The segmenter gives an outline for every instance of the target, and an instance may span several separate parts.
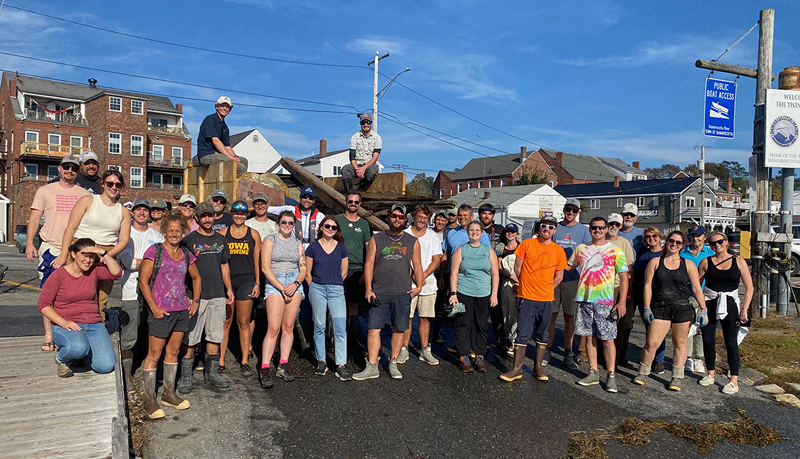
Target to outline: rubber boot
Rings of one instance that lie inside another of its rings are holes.
[[[182,399],[175,394],[175,385],[177,373],[178,363],[167,363],[165,362],[163,366],[163,390],[161,400],[163,405],[175,408],[179,410],[184,410],[189,408],[190,404],[188,400]]]
[[[667,388],[668,390],[675,391],[681,391],[681,383],[684,378],[685,373],[684,372],[685,368],[683,366],[677,367],[679,366],[673,366],[672,373],[672,378],[670,383]]]
[[[155,387],[156,381],[156,369],[143,371],[143,387],[145,396],[144,407],[145,412],[150,419],[157,419],[164,418],[165,414],[159,405],[156,399],[156,391]]]
[[[632,383],[638,385],[644,385],[647,379],[651,372],[651,364],[640,363],[639,372],[637,376],[633,378]]]
[[[543,366],[543,361],[544,355],[546,351],[546,344],[536,344],[536,354],[533,372],[533,376],[540,381],[548,381],[549,377],[544,373]],[[515,361],[516,359],[516,352],[515,354]]]
[[[500,376],[500,379],[507,381],[513,381],[522,378],[522,369],[526,351],[526,345],[522,344],[515,344],[514,349],[514,360],[512,369],[508,372]]]
[[[347,179],[343,179],[343,185],[345,193],[345,197],[347,195],[346,194],[353,190],[354,185],[353,184],[353,179],[349,178]]]
[[[220,355],[212,355],[206,354],[205,359],[205,371],[204,380],[205,384],[214,386],[221,389],[226,389],[230,387],[230,382],[219,375],[219,363]]]
[[[181,375],[180,379],[178,383],[178,392],[181,394],[187,394],[192,392],[193,388],[192,382],[194,357],[190,358],[183,358],[181,361]]]
[[[131,391],[135,389],[132,377],[132,364],[133,354],[132,350],[128,349],[121,349],[120,353],[123,372],[124,382],[126,390]]]

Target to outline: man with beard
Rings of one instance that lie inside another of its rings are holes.
[[[368,244],[364,270],[366,290],[365,297],[373,307],[369,310],[368,360],[364,370],[352,376],[356,380],[365,380],[379,377],[378,356],[381,346],[380,332],[386,324],[387,315],[391,314],[392,335],[391,340],[391,353],[389,363],[389,374],[394,379],[401,379],[397,358],[400,354],[404,338],[404,332],[409,326],[410,307],[412,299],[418,295],[423,284],[423,272],[420,253],[420,244],[416,237],[404,231],[406,220],[406,207],[398,203],[392,206],[388,222],[389,229],[373,236]],[[409,270],[409,266],[413,267],[413,280]]]
[[[622,218],[623,216],[623,226],[619,233],[619,234],[630,242],[634,252],[634,254],[638,254],[642,249],[643,245],[643,229],[634,226],[638,218],[638,206],[633,203],[626,203],[623,207]]]
[[[254,217],[246,220],[245,225],[257,231],[262,238],[262,242],[270,234],[275,234],[279,232],[279,228],[277,224],[268,218],[267,213],[269,202],[266,193],[258,192],[253,195],[252,201],[252,205],[255,213]]]
[[[325,218],[324,214],[315,208],[316,196],[315,190],[311,187],[307,186],[300,191],[300,201],[298,206],[285,205],[283,206],[269,206],[267,211],[271,214],[277,215],[284,211],[289,211],[294,212],[297,222],[295,225],[294,234],[304,244],[304,249],[308,247],[311,243],[315,241],[317,236],[318,224]]]
[[[227,194],[224,190],[216,189],[211,193],[211,206],[214,212],[213,219],[212,230],[218,232],[224,228],[230,227],[233,223],[232,218],[226,211],[228,200]]]
[[[611,213],[608,218],[608,231],[606,237],[608,241],[616,245],[622,249],[625,255],[628,266],[628,272],[619,274],[616,276],[614,285],[615,289],[615,295],[619,293],[620,276],[628,276],[629,280],[628,285],[631,285],[630,279],[630,275],[635,258],[632,246],[629,241],[618,234],[623,224],[623,217],[617,213]],[[626,358],[628,343],[631,331],[633,327],[633,320],[635,308],[626,306],[626,314],[620,317],[617,324],[618,330],[622,330],[622,334],[618,332],[615,342],[616,349],[617,365],[622,365],[628,363]],[[580,349],[584,352],[586,337],[581,336],[580,339]],[[619,299],[625,301],[627,306],[627,298]]]
[[[97,154],[92,151],[88,150],[82,153],[80,157],[80,171],[75,180],[75,184],[83,188],[93,195],[98,195],[102,194],[102,189],[99,174],[98,176],[99,166],[99,162]],[[57,177],[48,183],[55,183],[59,181],[61,177]]]
[[[359,114],[361,130],[351,137],[349,151],[349,162],[341,170],[343,185],[346,192],[365,188],[378,176],[379,168],[377,163],[382,147],[382,139],[376,132],[372,131],[372,115],[368,113]],[[354,183],[355,179],[359,179],[359,183]]]
[[[437,280],[437,289],[435,307],[435,315],[433,327],[433,333],[432,340],[434,344],[442,344],[443,342],[439,335],[442,323],[444,319],[444,304],[447,299],[448,290],[444,287],[444,283],[440,274],[442,269],[440,260],[440,266],[438,266],[434,273]],[[450,228],[447,226],[448,222],[448,215],[443,211],[438,211],[434,218],[433,232],[438,236],[440,245],[441,245],[447,232]]]
[[[490,246],[498,256],[502,253],[504,247],[501,241],[501,237],[504,227],[499,224],[495,224],[493,220],[496,213],[496,211],[493,205],[486,203],[480,206],[478,210],[478,216],[484,231],[489,236]]]

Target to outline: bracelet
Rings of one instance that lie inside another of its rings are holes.
[[[105,257],[108,253],[107,249],[106,251],[105,249],[104,251],[100,258],[101,258]]]
[[[258,282],[254,283],[255,286],[259,286],[262,285]]]
[[[450,296],[454,296],[458,294],[456,293],[458,292],[454,291],[450,293]]]
[[[294,284],[299,288],[300,288],[302,284],[298,281],[295,281]]]

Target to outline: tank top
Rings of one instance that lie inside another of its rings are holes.
[[[286,241],[278,233],[268,235],[266,239],[270,240],[273,244],[270,267],[275,274],[285,274],[297,271],[299,270],[299,262],[300,258],[299,249],[301,243],[296,237],[291,237]]]
[[[412,282],[410,266],[416,241],[416,237],[404,231],[398,236],[389,235],[388,231],[383,231],[373,236],[376,249],[373,277],[373,291],[378,294],[395,295],[406,294],[412,287]]]
[[[679,267],[674,270],[668,269],[664,264],[663,257],[658,261],[658,266],[654,274],[653,283],[653,299],[654,303],[665,302],[684,301],[688,302],[690,295],[688,272],[686,266],[686,259],[680,258]]]
[[[92,205],[85,213],[75,233],[74,237],[78,239],[83,238],[90,238],[98,245],[111,246],[116,245],[119,239],[119,235],[122,219],[122,205],[117,203],[109,207],[102,202],[100,194],[92,196]]]
[[[740,277],[740,273],[736,257],[732,255],[731,267],[725,270],[720,270],[712,261],[711,257],[707,258],[708,266],[704,278],[706,282],[706,287],[716,292],[723,292],[738,291]],[[723,262],[729,260],[724,258]]]
[[[484,244],[474,247],[468,243],[461,246],[461,260],[457,280],[457,291],[466,295],[479,298],[490,296],[492,289],[491,267],[490,254],[490,248]]]
[[[230,256],[229,262],[230,272],[231,275],[252,275],[255,273],[254,264],[254,259],[255,241],[252,235],[252,230],[248,226],[244,236],[239,239],[235,238],[231,233],[232,227],[228,227],[227,232],[225,236],[228,243]]]

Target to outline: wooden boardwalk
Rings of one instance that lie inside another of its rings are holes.
[[[112,457],[112,432],[120,422],[120,401],[123,397],[121,386],[118,393],[117,376],[119,372],[103,375],[94,373],[91,368],[79,369],[72,378],[57,378],[53,352],[40,351],[41,335],[36,337],[0,338],[0,458],[41,458],[60,457],[101,458]],[[125,429],[125,442],[127,445],[127,429]]]

